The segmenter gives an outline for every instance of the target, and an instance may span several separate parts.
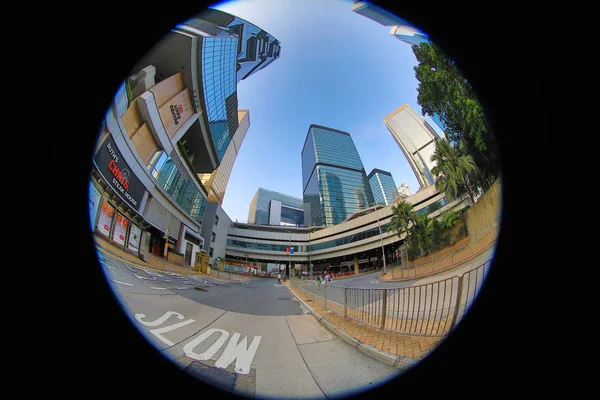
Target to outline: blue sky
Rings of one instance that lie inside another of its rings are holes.
[[[238,109],[248,109],[250,113],[250,126],[231,174],[222,208],[233,221],[247,222],[249,203],[259,187],[302,198],[301,150],[310,124],[317,124],[349,132],[354,141],[367,174],[375,167],[391,173],[397,186],[405,182],[414,194],[418,188],[418,183],[402,152],[383,123],[385,117],[403,104],[408,104],[420,114],[421,108],[417,103],[417,82],[413,69],[416,59],[409,45],[389,35],[390,29],[351,11],[353,2],[349,0],[238,0],[216,3],[212,7],[242,18],[260,27],[279,40],[281,44],[281,56],[266,68],[238,84]],[[429,117],[424,117],[437,131],[442,132]]]

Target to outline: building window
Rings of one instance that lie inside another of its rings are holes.
[[[214,242],[215,240],[216,235],[215,232],[212,232],[211,242]]]
[[[213,252],[215,250],[211,247],[210,246],[209,255],[211,257],[213,256]]]
[[[216,215],[215,216],[215,221],[214,225],[217,226],[218,224],[219,217]]]

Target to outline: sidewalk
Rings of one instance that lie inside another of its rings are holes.
[[[132,254],[109,243],[103,238],[98,236],[94,236],[96,247],[98,251],[116,258],[138,267],[160,272],[170,272],[179,274],[184,276],[195,275],[228,282],[235,281],[247,281],[255,278],[232,273],[231,275],[232,279],[229,279],[223,276],[217,276],[216,270],[210,274],[203,273],[198,271],[194,271],[191,267],[181,266],[151,255],[147,257],[147,261],[144,261]],[[222,273],[219,275],[227,275]]]
[[[309,309],[316,319],[340,338],[361,351],[381,361],[399,368],[408,368],[422,359],[437,346],[444,337],[430,337],[400,334],[365,325],[332,312],[328,312],[325,308],[313,302],[294,288],[286,280],[285,285],[292,294]]]

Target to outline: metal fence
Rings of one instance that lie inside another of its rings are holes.
[[[292,286],[308,299],[329,311],[371,326],[398,333],[425,336],[440,336],[448,334],[465,314],[477,295],[489,270],[492,258],[477,267],[459,276],[427,284],[402,288],[347,288],[297,280],[292,280]]]

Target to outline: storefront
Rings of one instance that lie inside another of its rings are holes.
[[[89,209],[90,223],[92,231],[114,245],[135,255],[139,255],[141,244],[142,233],[149,225],[138,211],[145,193],[145,186],[130,172],[131,170],[114,144],[113,138],[109,134],[104,140],[93,160],[94,166],[90,174],[89,197]]]

